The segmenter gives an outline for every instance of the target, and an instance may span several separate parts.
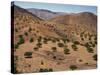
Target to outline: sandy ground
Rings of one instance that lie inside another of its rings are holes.
[[[70,54],[65,55],[63,49],[64,48],[60,48],[58,47],[57,46],[57,42],[55,43],[51,43],[53,42],[49,41],[48,44],[44,44],[41,46],[43,47],[38,50],[39,51],[34,51],[34,49],[33,49],[35,46],[37,42],[38,41],[34,41],[34,43],[26,42],[24,44],[20,45],[19,49],[16,49],[15,55],[19,56],[18,57],[17,66],[18,64],[17,69],[20,72],[38,72],[40,68],[52,68],[54,72],[55,71],[59,71],[70,70],[70,65],[76,65],[80,71],[80,69],[92,69],[96,68],[96,61],[94,61],[92,57],[96,52],[96,48],[93,49],[95,50],[94,53],[88,53],[85,47],[83,46],[78,45],[78,50],[76,51],[73,50],[71,46],[72,44],[71,42],[67,43],[68,49],[70,49]],[[26,52],[33,52],[32,54],[32,58],[25,58],[24,53]],[[55,53],[53,53],[51,47],[56,47],[58,48],[57,49],[57,52]],[[57,59],[53,59],[53,55],[54,55],[58,58]],[[41,66],[41,62],[42,60],[44,64],[42,65]],[[59,60],[59,58],[63,58],[63,60]],[[82,61],[83,62],[79,62],[80,58]],[[47,53],[49,53],[52,55],[47,55]],[[89,64],[86,64],[87,63]]]

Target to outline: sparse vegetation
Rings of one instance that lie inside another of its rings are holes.
[[[39,35],[38,42],[41,42],[42,41],[42,37],[40,36]]]
[[[88,47],[87,46],[87,50],[89,53],[93,53],[94,52],[92,48]]]
[[[39,31],[35,31],[38,33],[39,33]]]
[[[25,52],[24,54],[25,58],[32,58],[32,52]]]
[[[97,41],[93,41],[95,42],[96,45],[97,43]]]
[[[30,42],[33,42],[33,38],[30,38]]]
[[[41,61],[41,65],[44,65],[44,63],[45,62]]]
[[[81,44],[77,41],[74,41],[75,46],[76,45],[77,45]]]
[[[53,59],[56,59],[56,56],[53,56]]]
[[[93,40],[92,39],[92,36],[94,36],[90,34],[89,37],[89,41]]]
[[[38,47],[34,47],[33,50],[38,51],[39,48]]]
[[[59,42],[61,40],[59,38],[55,38],[55,40]]]
[[[18,49],[19,45],[17,44],[15,44],[14,47],[16,49]]]
[[[56,47],[52,47],[53,52],[57,52],[57,48]]]
[[[47,38],[44,37],[43,40],[44,44],[47,44],[48,41]]]
[[[36,43],[37,47],[41,48],[42,47],[42,43],[37,43],[37,45]]]
[[[75,44],[72,44],[72,47],[74,51],[77,51],[78,48],[77,47]]]
[[[85,65],[88,65],[90,63],[86,62]]]
[[[52,72],[54,70],[52,68],[46,69],[44,69],[40,68],[39,72]]]
[[[19,29],[15,28],[15,32],[18,32],[18,30]]]
[[[89,43],[87,41],[87,44],[86,42],[84,46],[89,47],[90,47]]]
[[[84,41],[84,38],[81,38],[82,41]]]
[[[97,35],[95,35],[94,38],[94,43],[97,44]]]
[[[52,39],[52,42],[55,43],[57,41],[54,39]]]
[[[19,35],[19,40],[14,46],[15,49],[18,49],[20,44],[23,44],[24,43],[24,39],[22,35]]]
[[[18,60],[18,56],[16,56],[18,55],[14,56],[14,61],[17,61]]]
[[[95,42],[97,39],[97,35],[95,35],[94,38]]]
[[[84,37],[87,38],[87,34],[85,34]]]
[[[91,37],[89,37],[90,42],[91,41]]]
[[[21,35],[19,35],[19,37],[24,37]]]
[[[80,35],[81,39],[83,37],[84,33],[83,31]]]
[[[80,59],[79,58],[79,62],[82,62],[84,60]]]
[[[18,64],[14,63],[14,67],[13,71],[14,75],[15,73],[19,73],[17,69],[17,65]]]
[[[88,52],[91,53],[95,52],[94,51],[89,44],[90,43],[86,43],[85,46],[86,47]]]
[[[32,28],[30,26],[28,31],[31,32],[32,30]]]
[[[24,39],[22,35],[19,35],[19,40],[18,44],[23,44],[24,43]]]
[[[33,28],[33,31],[35,31],[35,28]]]
[[[63,39],[62,39],[64,43],[66,43],[67,39],[65,38]]]
[[[64,44],[62,43],[58,43],[58,47],[64,47]]]
[[[95,44],[91,42],[89,42],[89,43],[91,47],[95,47]]]
[[[28,33],[27,32],[23,33],[26,35],[24,36],[28,36]]]
[[[95,54],[94,56],[93,54],[93,58],[96,62],[97,60],[97,54]]]
[[[49,72],[52,72],[54,70],[51,68],[49,68]]]
[[[69,51],[71,51],[67,48],[64,48],[64,54],[70,54]]]
[[[76,70],[77,68],[77,66],[75,65],[71,65],[70,68],[72,70]]]

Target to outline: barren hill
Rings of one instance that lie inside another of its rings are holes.
[[[49,21],[52,21],[57,22],[63,24],[74,24],[72,23],[77,24],[95,24],[96,26],[97,20],[97,16],[92,13],[88,12],[81,12],[83,13],[78,13],[65,15],[59,16],[54,18]]]
[[[62,24],[64,24],[67,25],[65,24],[69,25],[67,24],[74,25],[82,25],[86,26],[90,28],[91,27],[95,32],[96,30],[97,20],[97,16],[92,13],[88,12],[81,12],[83,13],[71,14],[65,15],[53,18],[54,19],[52,19],[48,21],[56,22]]]

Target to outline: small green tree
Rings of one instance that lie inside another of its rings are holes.
[[[64,54],[70,54],[69,51],[71,51],[67,48],[64,49]]]
[[[72,44],[72,49],[73,47],[74,51],[77,51],[78,48],[77,47],[75,44]]]
[[[24,55],[26,58],[31,58],[32,56],[32,52],[25,52]]]
[[[86,47],[90,47],[89,43],[88,42],[83,45]]]
[[[14,61],[17,61],[18,60],[18,56],[16,54],[14,57]]]
[[[32,28],[30,26],[28,31],[31,32],[32,30]]]
[[[27,32],[23,33],[26,35],[24,36],[28,36],[28,33]]]
[[[66,43],[67,39],[65,38],[63,39],[62,39],[64,43]]]
[[[52,47],[53,52],[57,52],[57,48],[56,47]]]
[[[94,38],[95,41],[97,41],[97,35],[95,35]]]
[[[38,38],[38,42],[41,42],[42,41],[42,37],[40,35]]]
[[[42,43],[37,43],[37,45],[36,43],[37,47],[41,48],[42,47]]]
[[[48,71],[51,72],[54,70],[51,68],[50,67]]]
[[[92,36],[90,33],[89,38],[90,42],[92,39],[93,34]]]
[[[92,46],[88,43],[87,42],[84,46],[86,47],[88,52],[91,53],[95,52],[94,51],[91,47]]]
[[[14,47],[16,49],[18,49],[19,45],[17,44],[15,44]]]
[[[41,65],[44,65],[44,63],[45,62],[41,61]]]
[[[55,43],[56,43],[56,39],[52,39],[52,42]]]
[[[94,41],[95,44],[97,44],[97,41]]]
[[[64,47],[64,44],[62,43],[58,43],[59,48],[60,47]]]
[[[92,48],[88,47],[87,46],[87,50],[89,53],[93,53],[94,51]]]
[[[79,41],[74,41],[74,42],[75,45],[79,45],[80,44]]]
[[[24,43],[24,39],[22,35],[19,35],[19,40],[18,44],[23,44]]]
[[[40,68],[39,72],[52,72],[54,70],[52,68],[46,69],[44,69]]]
[[[33,38],[30,38],[30,42],[33,42]]]
[[[97,60],[97,54],[95,54],[94,56],[93,54],[93,58],[96,62]]]
[[[43,40],[44,44],[47,44],[48,40],[48,39],[44,37]]]
[[[55,38],[55,40],[59,42],[61,40],[59,38]]]
[[[84,41],[84,38],[81,38],[82,41]]]
[[[39,72],[44,72],[44,69],[40,68]]]
[[[79,62],[82,62],[84,60],[80,59],[79,58]]]
[[[19,29],[15,28],[15,32],[18,32],[18,30]]]
[[[38,47],[34,47],[33,50],[38,51]]]
[[[72,70],[76,70],[77,68],[77,66],[75,65],[71,65],[70,68]]]

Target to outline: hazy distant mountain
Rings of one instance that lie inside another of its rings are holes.
[[[68,14],[61,16],[56,17],[51,19],[50,21],[58,22],[64,24],[70,24],[68,23],[72,24],[72,23],[76,24],[80,23],[78,24],[96,24],[97,20],[97,16],[92,13],[88,12],[81,12],[83,13],[70,14]]]
[[[97,16],[95,14],[88,12],[82,12],[82,13],[68,14],[60,16],[53,18],[50,20],[48,21],[50,21],[62,24],[69,24],[74,25],[72,24],[81,25],[88,26],[90,29],[90,27],[94,29],[95,30],[96,30],[97,20]]]
[[[66,14],[62,12],[53,12],[49,10],[42,9],[30,8],[28,9],[27,10],[32,13],[41,18],[41,19],[48,20],[55,17]]]

